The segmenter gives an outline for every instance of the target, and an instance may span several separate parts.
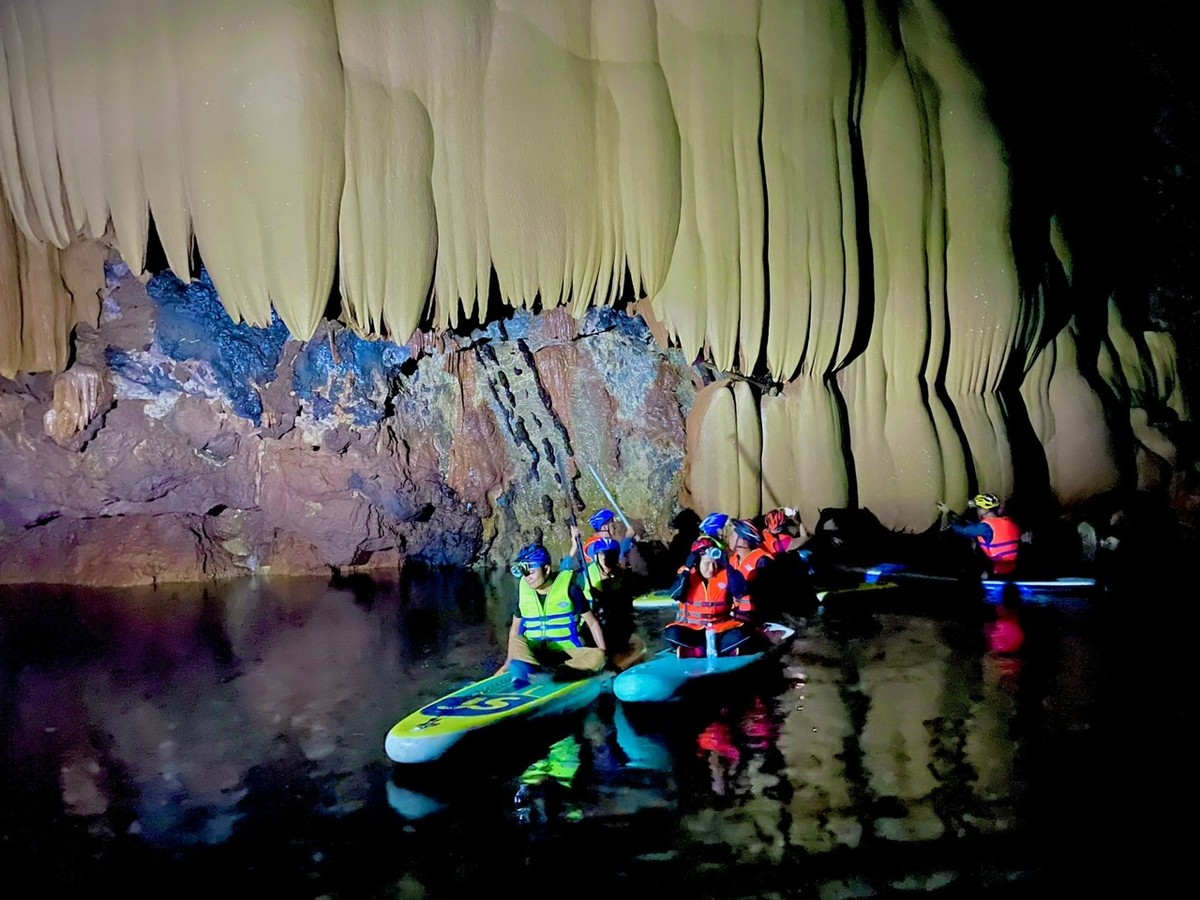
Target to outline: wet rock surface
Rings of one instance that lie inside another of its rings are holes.
[[[310,342],[297,342],[278,323],[266,329],[231,322],[203,277],[187,286],[168,273],[145,283],[112,258],[99,328],[78,328],[75,365],[95,373],[91,419],[80,415],[78,400],[54,417],[56,397],[75,398],[49,375],[0,382],[0,582],[123,585],[219,578],[258,572],[301,575],[364,568],[392,568],[411,558],[434,564],[502,563],[540,527],[552,552],[566,552],[570,514],[608,504],[584,463],[592,466],[646,534],[668,540],[666,523],[677,511],[685,419],[694,393],[685,360],[658,347],[642,320],[611,309],[594,310],[578,323],[561,309],[540,316],[524,311],[466,335],[418,336],[408,345],[364,340],[336,322],[324,322]]]

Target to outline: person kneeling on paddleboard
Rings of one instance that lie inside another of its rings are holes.
[[[978,510],[978,521],[969,521],[966,517],[955,515],[943,501],[936,504],[940,512],[948,515],[946,528],[961,536],[974,538],[988,565],[988,574],[997,577],[1009,577],[1016,571],[1021,540],[1021,529],[1014,520],[1003,514],[1000,499],[994,494],[985,492],[977,495],[969,501],[968,507]]]
[[[664,629],[664,639],[679,648],[680,657],[707,656],[710,637],[714,644],[715,655],[733,655],[756,634],[756,629],[741,618],[747,592],[745,579],[737,569],[730,567],[724,549],[710,537],[701,537],[693,544],[687,561],[669,593],[679,604],[676,620]]]
[[[506,660],[495,674],[512,672],[514,687],[520,688],[528,684],[531,675],[543,669],[553,669],[559,676],[582,677],[600,672],[606,664],[606,644],[600,624],[574,580],[574,572],[562,571],[552,578],[550,553],[540,544],[529,544],[519,552],[511,568],[512,574],[520,579],[517,600],[509,633]],[[587,646],[580,631],[585,624],[596,646]]]

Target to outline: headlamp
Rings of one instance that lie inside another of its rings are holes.
[[[704,552],[704,555],[715,560],[720,560],[723,555],[722,550],[718,547],[708,547]]]
[[[513,564],[509,570],[513,576],[519,578],[528,575],[531,570],[529,563],[524,561]]]

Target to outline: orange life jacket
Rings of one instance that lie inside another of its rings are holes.
[[[594,561],[595,557],[593,549],[593,545],[602,539],[611,537],[605,534],[596,533],[587,538],[582,545],[582,554],[586,563],[590,563]]]
[[[764,531],[762,549],[766,550],[771,556],[786,552],[791,542],[791,536],[769,531]]]
[[[723,569],[713,575],[706,584],[697,571],[690,571],[676,618],[676,624],[699,630],[711,624],[717,632],[740,626],[740,622],[732,618],[733,602],[729,589],[727,570]]]
[[[1021,531],[1019,527],[1012,519],[1001,516],[987,518],[986,523],[992,530],[992,538],[989,542],[982,536],[978,536],[977,540],[983,552],[991,562],[993,573],[997,575],[1011,574],[1016,568]]]

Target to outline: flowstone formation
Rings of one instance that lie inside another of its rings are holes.
[[[657,476],[635,484],[677,488],[679,505],[749,516],[786,503],[811,526],[824,506],[867,506],[890,528],[922,531],[934,522],[938,499],[960,507],[975,490],[990,490],[1042,515],[1139,488],[1168,493],[1195,470],[1185,440],[1192,414],[1172,335],[1148,318],[1146,297],[1107,271],[1117,262],[1081,237],[1089,229],[1043,159],[1054,141],[1016,132],[995,110],[1045,108],[1057,85],[1025,80],[1025,95],[1004,94],[1027,63],[1015,50],[980,65],[985,26],[939,0],[598,0],[383,4],[372,0],[95,0],[0,0],[0,350],[0,376],[69,371],[99,318],[96,244],[113,247],[136,274],[156,245],[175,274],[188,280],[198,250],[222,308],[269,343],[276,327],[338,359],[359,352],[344,332],[402,347],[456,342],[479,321],[486,331],[540,310],[539,329],[587,331],[596,310],[636,307],[660,346],[646,348],[651,369],[669,349],[725,375],[682,404],[669,384],[651,402],[671,409],[649,428],[665,436],[687,412],[683,483]],[[446,391],[488,391],[496,414],[475,431],[484,448],[451,454],[448,506],[488,503],[486,535],[508,532],[507,510],[541,510],[579,478],[554,474],[576,448],[537,403],[583,390],[579,370],[543,347],[535,385],[519,343],[490,342],[446,375]],[[401,434],[405,405],[370,386],[392,380],[397,348],[331,390],[356,410],[356,429],[387,421]],[[497,434],[529,455],[532,482],[502,478],[488,453]],[[346,540],[361,553],[378,553],[402,515],[370,522],[371,540]],[[1075,164],[1094,166],[1099,193],[1113,176],[1086,146]],[[397,450],[427,466],[428,440]],[[289,421],[296,411],[264,402],[263,415]],[[622,457],[658,456],[628,439]],[[83,381],[62,389],[90,405]],[[250,382],[232,403],[255,403]],[[112,361],[128,380],[137,362]]]

